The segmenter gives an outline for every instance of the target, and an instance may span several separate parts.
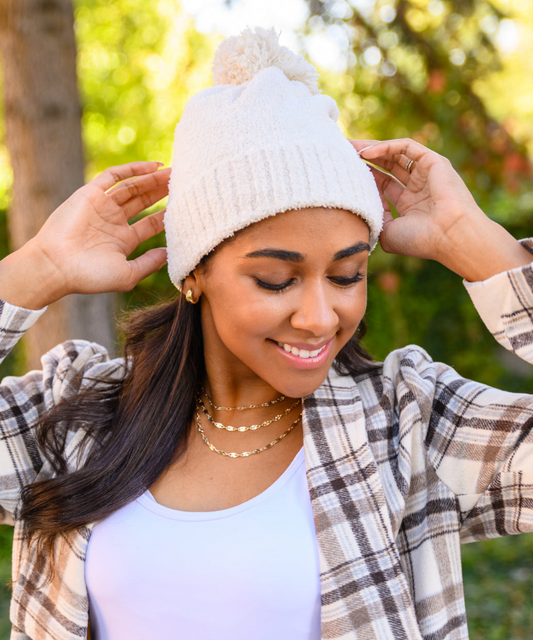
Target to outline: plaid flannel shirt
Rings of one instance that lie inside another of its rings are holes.
[[[377,371],[354,378],[338,376],[332,370],[320,388],[305,399],[303,420],[305,459],[320,556],[322,637],[349,640],[456,640],[468,638],[462,584],[460,543],[533,530],[533,396],[504,392],[464,379],[446,364],[434,363],[423,349],[411,346],[392,352]],[[55,551],[56,579],[46,587],[39,586],[44,571],[33,546],[22,541],[16,517],[23,485],[53,475],[34,440],[34,428],[41,414],[100,374],[123,376],[123,361],[110,360],[105,349],[94,343],[70,340],[42,356],[42,370],[3,380],[0,397],[0,503],[3,522],[15,522],[11,640],[73,640],[87,637],[88,599],[85,581],[85,553],[93,525],[87,525],[68,540],[60,540]],[[465,284],[487,327],[501,344],[533,363],[533,264],[498,275],[486,281]],[[4,357],[40,314],[1,303],[0,308],[0,356]],[[79,451],[81,433],[70,433],[65,454],[72,470],[83,464]]]

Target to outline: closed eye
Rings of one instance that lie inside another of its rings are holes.
[[[263,281],[256,277],[255,278],[256,284],[261,288],[277,292],[281,292],[288,288],[292,284],[294,283],[295,279],[293,278],[281,283],[268,283]],[[329,279],[335,284],[346,287],[361,281],[365,276],[364,272],[359,271],[356,275],[350,278],[339,276],[331,276]]]
[[[342,286],[348,286],[355,283],[359,282],[364,279],[365,274],[363,272],[359,271],[356,275],[351,278],[348,278],[340,276],[330,277],[331,281]]]
[[[269,290],[278,292],[282,291],[292,284],[294,280],[294,278],[282,283],[276,284],[278,283],[268,283],[263,281],[256,277],[255,278],[256,284],[260,287]]]

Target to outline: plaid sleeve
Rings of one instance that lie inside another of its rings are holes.
[[[533,395],[510,393],[488,387],[462,378],[450,367],[438,364],[434,399],[427,436],[430,457],[439,476],[458,497],[463,521],[462,538],[464,542],[529,531],[533,531]],[[485,324],[500,343],[533,364],[533,264],[497,275],[484,282],[465,284]]]
[[[494,276],[485,281],[472,283],[464,281],[465,286],[478,312],[489,330],[500,344],[518,355],[525,360],[533,364],[533,261],[530,265],[514,269]],[[533,254],[533,239],[522,240],[522,245]]]
[[[102,363],[110,364],[107,351],[99,345],[79,340],[64,342],[42,356],[42,369],[29,372],[21,377],[8,376],[0,383],[0,522],[12,524],[18,505],[22,488],[35,480],[50,476],[51,472],[48,463],[44,461],[34,436],[35,428],[44,412],[55,406],[60,399],[73,394],[85,381],[84,374],[90,370],[98,375],[103,372]],[[33,311],[15,307],[0,300],[0,355],[5,357],[24,333],[45,310]]]
[[[30,310],[12,305],[0,299],[0,362],[3,361],[26,331],[31,327],[46,310],[46,307],[40,310]]]
[[[26,388],[17,394],[5,380],[0,386],[0,462],[2,471],[0,475],[0,523],[13,524],[11,514],[16,501],[8,499],[15,494],[14,487],[21,485],[28,476],[28,465],[33,468],[39,468],[41,464],[36,448],[27,440],[28,420],[35,411],[34,406],[41,403],[42,389],[34,383],[30,389],[28,385],[20,385]],[[38,311],[21,308],[0,300],[0,361],[3,361],[26,331],[36,322],[47,308]],[[26,440],[28,452],[24,457],[24,461],[20,459],[19,451],[21,447],[13,446],[17,433],[19,439]],[[30,376],[35,382],[35,374]],[[2,497],[6,497],[5,503]]]

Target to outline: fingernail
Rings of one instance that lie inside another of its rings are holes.
[[[163,162],[157,162],[157,165],[161,167],[165,165],[164,164]]]
[[[359,155],[363,153],[365,151],[371,148],[376,145],[371,145],[369,146],[364,148],[357,152]]]

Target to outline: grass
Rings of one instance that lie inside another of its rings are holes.
[[[531,639],[533,635],[533,534],[518,535],[463,546],[463,567],[468,621],[471,640],[514,640]]]
[[[11,551],[13,535],[13,527],[2,525],[0,528],[0,640],[9,640],[11,627],[9,619],[9,606],[11,589],[8,585],[11,580]]]
[[[516,536],[465,545],[463,547],[463,565],[466,603],[469,626],[470,640],[525,640],[533,637],[533,533]],[[0,526],[0,640],[9,640],[10,631],[9,614],[9,604],[10,590],[7,584],[11,579],[11,559],[12,527]]]

